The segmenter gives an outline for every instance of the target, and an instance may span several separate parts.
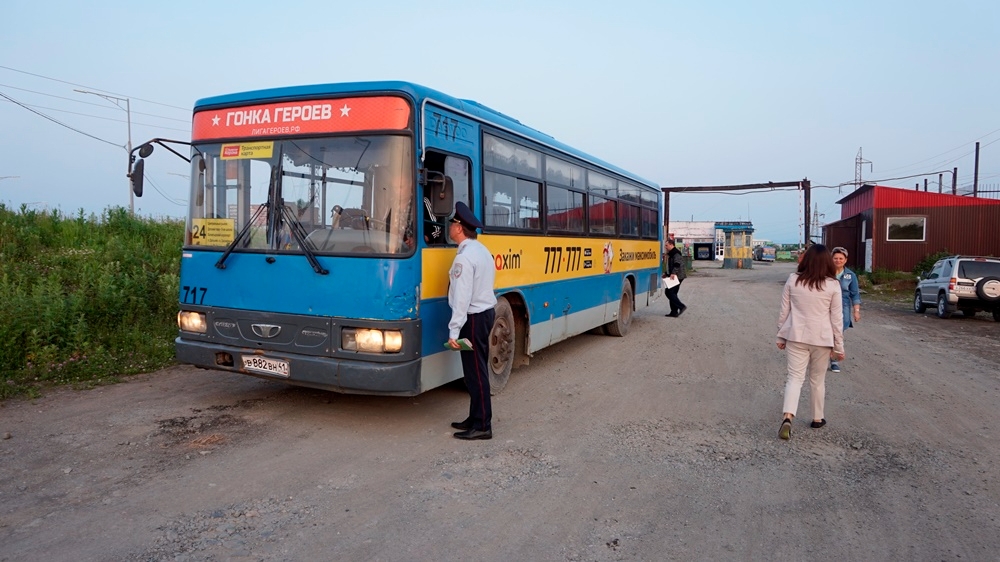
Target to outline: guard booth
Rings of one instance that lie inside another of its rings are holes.
[[[745,221],[716,222],[716,229],[724,239],[723,262],[723,269],[753,269],[753,234],[754,230],[751,222]]]

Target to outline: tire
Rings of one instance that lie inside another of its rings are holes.
[[[992,303],[1000,302],[1000,277],[994,276],[985,276],[976,285],[976,293],[978,297],[984,301]]]
[[[939,318],[946,319],[950,318],[953,312],[948,309],[946,297],[944,293],[942,293],[938,296],[937,303],[937,315]]]
[[[927,307],[922,300],[922,295],[919,289],[915,291],[913,304],[913,308],[914,312],[920,314],[925,312]]]
[[[606,331],[610,336],[623,337],[628,331],[632,320],[633,304],[633,294],[631,285],[627,279],[623,283],[621,300],[620,301],[619,312],[616,319],[604,325]]]
[[[488,364],[491,395],[498,395],[506,387],[513,366],[516,332],[513,312],[509,302],[505,297],[499,297],[495,306],[495,320],[489,336],[489,351]]]

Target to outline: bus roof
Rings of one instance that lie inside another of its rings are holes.
[[[195,112],[214,107],[234,106],[250,103],[257,103],[367,92],[400,92],[408,95],[419,104],[425,99],[459,110],[485,123],[509,130],[536,142],[546,145],[630,179],[645,187],[660,191],[657,184],[567,145],[546,134],[525,125],[513,118],[472,100],[459,99],[427,87],[404,81],[372,81],[368,82],[338,83],[282,87],[214,96],[197,100],[194,107]]]

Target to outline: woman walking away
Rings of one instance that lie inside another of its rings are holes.
[[[856,322],[860,321],[860,308],[861,302],[857,276],[853,271],[846,267],[848,252],[844,247],[837,247],[832,250],[832,257],[836,272],[836,276],[840,283],[842,295],[843,323],[844,332]],[[840,363],[831,359],[830,370],[835,373],[841,372]]]
[[[805,253],[795,272],[790,275],[783,289],[776,344],[779,349],[787,351],[787,365],[788,375],[784,393],[783,416],[779,431],[780,439],[790,439],[792,421],[797,411],[801,388],[808,373],[810,381],[810,392],[813,418],[811,428],[824,427],[825,376],[830,359],[839,361],[844,359],[841,285],[837,280],[831,253],[824,245],[814,244]]]

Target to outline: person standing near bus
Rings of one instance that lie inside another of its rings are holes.
[[[665,292],[669,301],[671,312],[665,316],[672,317],[679,317],[687,308],[679,299],[678,294],[681,282],[685,279],[685,272],[684,259],[681,251],[676,248],[674,239],[667,239],[666,244],[667,253],[665,277],[669,277],[670,283],[677,282],[672,286],[666,288]]]
[[[449,327],[448,346],[454,350],[462,349],[457,339],[466,338],[471,342],[471,351],[460,350],[465,384],[470,396],[470,407],[468,419],[450,424],[456,429],[463,430],[454,434],[455,438],[467,440],[492,439],[492,412],[488,371],[489,337],[495,318],[494,308],[497,302],[494,292],[495,270],[493,257],[487,248],[477,240],[477,230],[484,227],[464,202],[458,202],[449,229],[450,238],[458,243],[458,249],[449,273],[448,301],[452,311]]]

